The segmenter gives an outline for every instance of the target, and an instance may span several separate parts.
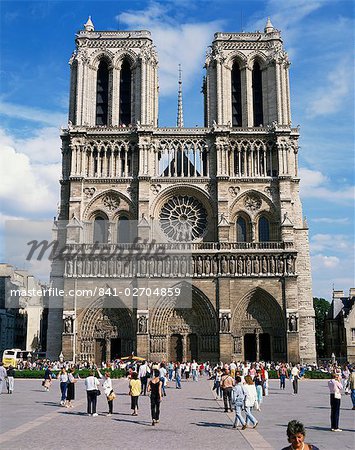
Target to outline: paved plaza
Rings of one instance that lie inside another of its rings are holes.
[[[164,447],[182,449],[280,449],[286,445],[286,427],[289,420],[298,418],[305,424],[307,431],[307,441],[323,449],[355,449],[355,411],[351,410],[351,401],[349,396],[342,396],[340,423],[343,433],[333,433],[329,431],[329,398],[326,380],[303,380],[300,384],[300,393],[296,396],[291,395],[291,385],[289,381],[285,391],[278,390],[278,380],[270,380],[270,395],[264,399],[260,412],[255,413],[260,423],[256,430],[248,429],[242,432],[232,428],[232,414],[225,414],[222,403],[216,400],[210,383],[203,377],[198,383],[184,382],[181,390],[176,390],[172,383],[167,390],[167,396],[162,401],[160,422],[156,427],[151,427],[149,397],[141,397],[139,403],[140,408],[138,417],[131,417],[130,400],[128,393],[128,380],[113,380],[115,390],[118,394],[114,404],[114,415],[107,417],[107,403],[103,394],[98,399],[98,417],[90,417],[86,415],[86,401],[84,381],[80,379],[76,386],[76,396],[75,407],[71,409],[60,407],[59,381],[55,381],[50,392],[43,392],[40,380],[15,380],[15,391],[13,395],[2,394],[0,398],[1,427],[0,448],[27,449],[31,448],[44,449],[62,448],[91,449],[102,447],[109,449],[119,448],[126,449],[131,448],[144,450]]]

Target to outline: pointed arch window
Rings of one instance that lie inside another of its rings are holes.
[[[131,70],[129,62],[126,60],[124,60],[121,67],[120,76],[119,114],[119,122],[120,126],[127,126],[131,124]]]
[[[259,233],[259,242],[266,242],[270,240],[270,226],[269,221],[266,217],[262,216],[259,220],[259,225],[258,229]]]
[[[236,228],[237,242],[247,242],[247,225],[246,221],[243,217],[239,217],[237,220],[236,224]]]
[[[94,220],[94,225],[93,242],[96,243],[107,243],[108,239],[108,220],[102,216],[96,216]]]
[[[109,89],[109,72],[108,65],[106,61],[102,60],[99,64],[97,75],[96,105],[96,125],[108,125],[108,111]]]
[[[69,118],[72,123],[72,124],[76,125],[77,101],[77,93],[78,71],[78,64],[76,60],[72,63],[71,70],[71,80],[70,84],[71,88],[70,96],[69,117]]]
[[[242,107],[241,84],[241,72],[239,64],[235,61],[232,68],[231,79],[231,85],[232,107],[232,126],[242,126]]]
[[[252,80],[253,102],[253,120],[254,126],[259,126],[263,124],[263,101],[262,94],[263,96],[262,87],[262,73],[260,65],[257,61],[254,64],[252,74]]]
[[[117,239],[118,243],[129,243],[131,242],[130,237],[130,222],[128,218],[124,216],[120,216],[119,221],[118,219],[117,234]]]

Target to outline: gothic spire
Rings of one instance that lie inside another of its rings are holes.
[[[274,27],[271,22],[270,17],[267,18],[267,23],[266,23],[264,31],[265,33],[269,33],[275,31]]]
[[[91,19],[91,17],[90,15],[87,21],[84,25],[85,31],[94,31],[94,25]]]
[[[177,122],[177,127],[182,128],[183,128],[184,124],[183,123],[183,114],[182,95],[182,75],[181,64],[179,64],[179,70],[178,89],[178,103]]]

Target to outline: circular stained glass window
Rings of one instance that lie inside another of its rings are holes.
[[[206,231],[207,227],[207,213],[202,203],[193,197],[185,195],[180,195],[172,197],[163,206],[160,213],[160,225],[165,234],[170,241],[183,242],[190,242],[202,238]]]

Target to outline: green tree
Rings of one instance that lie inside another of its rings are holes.
[[[318,357],[325,357],[325,320],[331,305],[329,301],[323,298],[313,297],[313,305],[315,312],[315,319],[316,349]]]

